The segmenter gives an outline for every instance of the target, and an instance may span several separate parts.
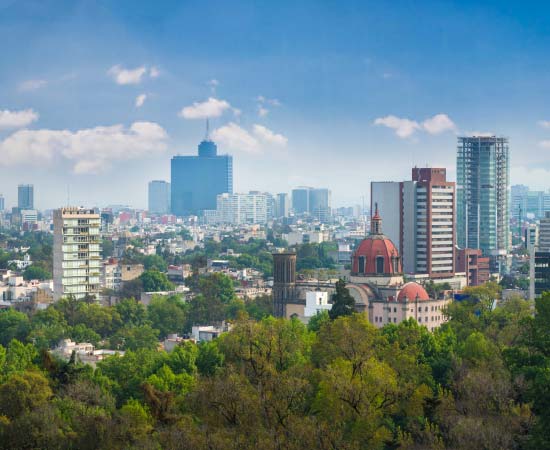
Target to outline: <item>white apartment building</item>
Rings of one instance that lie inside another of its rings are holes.
[[[217,195],[217,213],[216,220],[220,223],[224,223],[237,225],[249,223],[250,224],[265,224],[269,218],[270,203],[272,200],[271,194],[257,192],[253,191],[248,193],[235,193],[233,194],[225,193]]]
[[[97,297],[100,291],[101,252],[100,235],[100,215],[91,209],[72,207],[60,208],[54,212],[54,246],[53,250],[54,300],[56,301],[65,296],[72,295],[77,299],[81,299],[88,295]]]

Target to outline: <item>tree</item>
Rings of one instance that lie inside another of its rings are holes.
[[[153,327],[160,331],[160,338],[163,339],[169,334],[183,332],[186,324],[188,305],[182,301],[180,297],[176,295],[166,296],[160,296],[154,295],[151,301],[147,308],[148,315]]]
[[[128,325],[118,330],[110,339],[110,344],[112,348],[136,351],[140,349],[155,350],[158,346],[158,342],[159,330],[153,328],[148,324],[137,326]]]
[[[160,272],[166,272],[167,268],[167,265],[164,259],[160,256],[155,254],[156,255],[149,255],[145,256],[143,262],[145,270],[156,270]]]
[[[329,313],[330,318],[333,320],[341,316],[348,316],[354,313],[355,301],[345,286],[345,281],[341,279],[336,283],[336,290],[332,297],[332,307]]]
[[[23,373],[15,373],[10,376],[7,381],[0,385],[0,417],[3,415],[11,419],[14,419],[21,415],[31,411],[46,403],[52,394],[48,381],[43,375],[37,372],[28,371]]]
[[[152,292],[171,291],[174,289],[174,285],[170,282],[165,274],[158,271],[159,270],[151,269],[153,270],[148,270],[142,273],[139,278],[143,285],[143,290],[146,292]]]
[[[7,346],[12,339],[17,339],[21,341],[25,341],[30,331],[30,325],[28,317],[23,313],[16,311],[10,308],[5,310],[0,310],[0,344],[6,346]]]
[[[23,273],[23,278],[28,281],[29,280],[47,280],[52,278],[51,273],[44,268],[37,264],[33,264],[25,269]]]
[[[107,259],[113,256],[114,250],[114,244],[112,240],[112,239],[103,238],[102,241],[102,257],[103,259]]]

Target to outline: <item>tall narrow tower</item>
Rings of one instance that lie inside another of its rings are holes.
[[[273,299],[274,313],[275,317],[286,317],[286,304],[295,298],[296,292],[295,286],[296,282],[296,254],[293,252],[283,252],[279,253],[273,253],[273,275],[274,279],[273,290]]]

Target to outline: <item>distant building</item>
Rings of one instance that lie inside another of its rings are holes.
[[[295,213],[298,214],[309,215],[315,218],[321,222],[326,222],[331,216],[331,190],[324,188],[299,187],[292,190],[292,206]]]
[[[480,248],[484,255],[491,257],[492,271],[500,271],[504,270],[509,247],[509,144],[507,138],[491,136],[487,137],[478,136],[458,137],[457,160],[457,241],[460,248]]]
[[[54,297],[56,301],[65,296],[72,295],[77,299],[81,299],[87,296],[98,297],[100,289],[101,253],[100,216],[92,209],[88,209],[72,207],[66,207],[54,211],[54,235],[53,258]]]
[[[545,212],[550,211],[550,191],[546,192],[542,191],[531,191],[528,186],[522,185],[513,185],[510,192],[511,200],[511,205],[510,216],[519,221],[529,218],[534,219],[544,218]]]
[[[3,195],[0,194],[0,212],[4,211],[5,209],[5,200],[3,196]]]
[[[538,246],[539,234],[539,226],[536,224],[530,224],[525,227],[524,234],[524,245],[527,250],[534,246]]]
[[[171,161],[171,209],[173,214],[177,216],[198,215],[203,211],[216,209],[216,196],[223,193],[233,194],[233,161],[231,155],[217,155],[217,146],[207,135],[198,148],[198,156],[174,156]]]
[[[236,193],[232,194],[226,193],[217,195],[217,206],[216,210],[217,214],[216,218],[218,223],[223,223],[236,225],[245,224],[264,224],[268,221],[270,201],[273,198],[269,194],[252,191],[248,193]]]
[[[290,210],[290,199],[288,193],[278,193],[276,197],[276,218],[285,218],[289,216]]]
[[[34,210],[34,186],[31,184],[22,184],[18,186],[18,208],[22,210]]]
[[[154,214],[166,214],[170,213],[171,192],[170,183],[162,180],[154,180],[148,183],[148,212]]]
[[[306,302],[304,310],[304,317],[309,320],[310,318],[323,311],[330,311],[333,305],[328,302],[328,293],[323,291],[307,291],[306,294]]]

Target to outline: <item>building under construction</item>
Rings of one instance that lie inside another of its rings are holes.
[[[459,248],[481,249],[484,256],[490,256],[492,269],[502,271],[509,247],[509,144],[507,138],[492,136],[458,137],[457,160],[457,241]]]

